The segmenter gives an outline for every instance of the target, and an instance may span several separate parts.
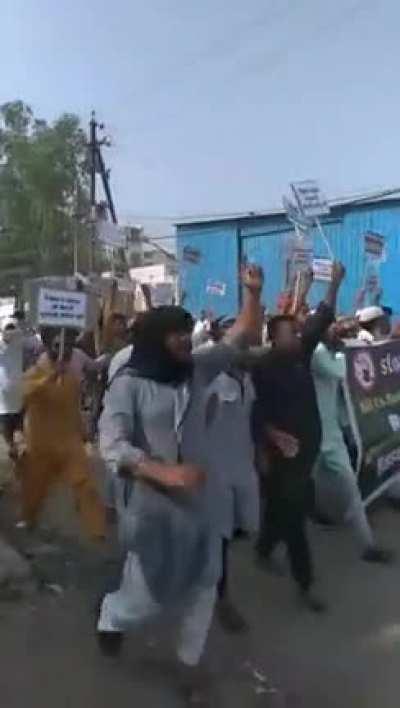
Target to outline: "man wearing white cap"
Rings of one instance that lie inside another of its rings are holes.
[[[390,323],[383,309],[379,306],[370,306],[362,309],[356,313],[358,321],[360,325],[360,330],[358,334],[358,339],[366,343],[370,343],[384,339],[390,335]]]

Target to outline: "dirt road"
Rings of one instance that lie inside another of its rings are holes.
[[[383,508],[375,512],[373,519],[380,541],[399,551],[399,562],[390,568],[371,567],[359,561],[350,532],[344,529],[329,531],[312,529],[321,591],[329,602],[332,611],[324,617],[313,617],[298,607],[289,579],[266,575],[254,568],[251,547],[240,541],[235,549],[233,586],[237,601],[251,622],[253,632],[245,639],[225,638],[215,622],[207,653],[207,661],[220,687],[224,706],[254,708],[282,705],[297,708],[398,708],[400,651],[400,515]],[[131,637],[120,660],[111,662],[99,656],[93,636],[93,608],[96,595],[104,580],[104,566],[87,552],[77,552],[72,544],[53,543],[48,553],[41,553],[37,561],[43,584],[56,583],[60,588],[48,588],[13,604],[0,602],[0,694],[4,708],[128,708],[134,705],[155,708],[178,708],[182,705],[176,694],[171,659],[171,633],[166,626],[161,631],[150,628]],[[285,703],[253,676],[254,667],[267,674],[269,685],[280,687],[288,697]]]

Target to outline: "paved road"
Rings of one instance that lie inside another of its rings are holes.
[[[260,685],[251,675],[251,666],[263,669],[272,684],[282,688],[288,696],[286,707],[298,708],[397,708],[400,677],[400,516],[382,507],[375,512],[373,519],[380,540],[399,551],[399,563],[389,568],[370,567],[358,561],[353,541],[349,532],[343,529],[333,531],[313,530],[316,562],[323,592],[331,606],[331,612],[325,617],[313,617],[298,607],[289,579],[266,576],[254,568],[250,549],[243,541],[237,545],[234,557],[234,588],[237,601],[246,612],[253,630],[247,639],[226,639],[215,625],[206,657],[219,683],[224,706],[253,708],[278,706],[278,695],[255,692]],[[112,664],[98,655],[93,637],[92,609],[95,592],[102,581],[98,562],[86,553],[77,554],[71,545],[46,558],[42,568],[50,581],[59,582],[65,589],[63,595],[41,593],[15,604],[0,603],[0,693],[4,708],[129,708],[136,705],[158,708],[180,708],[170,661],[171,642],[164,639],[169,633],[164,627],[162,640],[150,629],[131,638],[120,661]]]

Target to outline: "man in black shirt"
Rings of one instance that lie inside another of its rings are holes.
[[[310,369],[312,355],[318,343],[334,319],[337,292],[345,273],[344,267],[336,262],[333,267],[332,279],[325,300],[321,302],[315,313],[309,316],[300,334],[295,317],[288,315],[281,315],[271,319],[269,326],[269,334],[273,347],[260,361],[254,372],[253,378],[256,392],[256,400],[254,410],[254,426],[256,441],[267,455],[266,508],[257,549],[261,560],[268,559],[276,545],[282,541],[286,544],[293,577],[299,586],[303,599],[310,609],[321,612],[324,608],[311,592],[313,581],[312,561],[306,531],[306,519],[313,506],[313,484],[311,473],[318,454],[321,438],[321,427],[313,379]]]

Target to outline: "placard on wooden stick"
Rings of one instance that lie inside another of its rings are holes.
[[[40,288],[38,297],[37,312],[37,324],[40,326],[55,327],[60,329],[69,328],[81,330],[85,328],[86,324],[87,299],[87,295],[83,292],[56,290],[45,288]]]

